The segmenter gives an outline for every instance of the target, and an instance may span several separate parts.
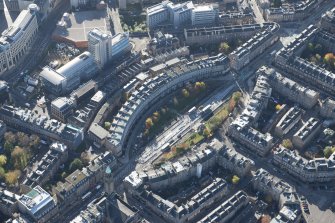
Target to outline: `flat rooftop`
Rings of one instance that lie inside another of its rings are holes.
[[[84,11],[74,12],[68,15],[69,20],[62,18],[59,23],[53,34],[53,38],[60,38],[67,39],[74,42],[78,42],[87,41],[87,33],[96,28],[100,29],[103,32],[109,32],[110,25],[108,19],[108,14],[106,10],[93,10],[91,11]],[[65,26],[61,26],[62,23]]]

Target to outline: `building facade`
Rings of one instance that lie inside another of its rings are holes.
[[[91,53],[87,51],[84,52],[63,66],[56,70],[55,70],[48,66],[44,67],[39,75],[40,75],[44,89],[49,92],[57,96],[59,96],[69,92],[73,90],[79,86],[82,81],[90,79],[98,72],[98,68]]]
[[[38,30],[38,22],[37,18],[38,8],[36,4],[30,4],[27,10],[23,10],[11,26],[3,32],[0,38],[0,75],[18,64],[28,51],[33,43]]]

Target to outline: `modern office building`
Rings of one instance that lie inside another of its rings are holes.
[[[92,55],[93,56],[95,61],[98,65],[100,68],[104,66],[109,62],[112,57],[112,51],[111,46],[112,42],[110,40],[113,36],[109,33],[104,32],[99,29],[95,28],[88,33],[88,38],[87,36],[88,42],[88,50]]]
[[[30,4],[28,9],[22,11],[12,25],[5,30],[0,37],[0,75],[18,64],[28,51],[33,43],[35,37],[38,30],[38,24],[37,15],[39,8],[34,4]]]
[[[191,1],[175,4],[169,1],[163,1],[163,2],[147,8],[147,26],[150,30],[156,28],[161,25],[172,25],[176,29],[182,28],[187,25],[198,25],[213,24],[216,20],[217,15],[217,11],[213,7],[213,5],[200,5],[194,6],[193,2]]]
[[[73,113],[75,105],[75,103],[73,99],[64,97],[61,97],[56,99],[51,102],[51,116],[62,122],[66,122],[66,119]]]
[[[217,15],[217,11],[213,8],[213,5],[198,5],[193,8],[191,16],[192,25],[194,26],[207,25],[211,25],[215,23]]]
[[[191,16],[193,9],[194,11],[194,6],[192,1],[188,1],[183,3],[173,4],[174,3],[167,4],[167,6],[169,13],[169,18],[171,25],[172,23],[175,29],[180,28],[186,25],[190,25],[191,23]]]
[[[21,196],[18,200],[18,207],[21,213],[23,213],[28,215],[34,219],[34,221],[39,222],[48,222],[54,214],[56,214],[58,208],[56,205],[56,203],[52,197],[52,196],[39,186],[35,186],[31,191],[26,194],[21,195]]]
[[[164,1],[160,3],[149,7],[146,10],[146,17],[147,27],[150,29],[154,28],[163,23],[168,21],[169,17],[169,11],[167,7],[168,4],[172,4],[167,1]]]
[[[131,51],[131,45],[129,42],[129,33],[119,33],[113,36],[109,33],[104,32],[96,28],[88,33],[88,50],[93,56],[95,61],[100,68],[102,68],[108,63],[112,61],[112,59],[122,55],[122,54]]]
[[[57,96],[67,93],[73,90],[78,87],[80,83],[93,77],[93,76],[98,70],[98,68],[91,53],[86,51],[75,58],[63,66],[56,70],[55,70],[48,66],[44,67],[40,74],[44,88],[51,93]]]

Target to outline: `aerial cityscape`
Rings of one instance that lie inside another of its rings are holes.
[[[55,0],[0,0],[0,222],[9,223],[335,223],[335,0]]]

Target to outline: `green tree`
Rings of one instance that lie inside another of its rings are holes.
[[[87,166],[89,164],[90,160],[90,158],[88,152],[82,152],[80,158],[83,164],[83,165]]]
[[[307,46],[307,48],[311,54],[314,50],[314,44],[310,42],[309,42]]]
[[[207,127],[205,127],[203,131],[203,135],[207,138],[209,138],[211,136],[211,132],[209,128]]]
[[[325,158],[329,158],[335,151],[335,146],[326,146],[323,151],[324,155]]]
[[[29,153],[25,150],[18,146],[16,146],[11,154],[11,159],[13,162],[15,168],[18,169],[22,170],[26,167],[28,163]]]
[[[223,53],[228,54],[230,51],[230,47],[228,43],[226,42],[222,42],[219,47],[219,51]]]
[[[200,91],[202,91],[206,89],[206,84],[203,82],[196,82],[194,86],[194,89],[199,92]]]
[[[282,146],[288,149],[293,149],[293,145],[290,139],[284,139],[281,144]]]
[[[276,111],[279,111],[280,110],[282,106],[279,104],[278,103],[275,107]]]
[[[187,98],[191,95],[190,94],[188,90],[184,88],[183,90],[182,88],[182,93],[183,97]]]
[[[75,158],[71,163],[69,169],[72,173],[73,172],[78,169],[81,169],[83,167],[83,163],[82,162],[79,158]]]
[[[109,130],[111,126],[111,123],[109,122],[105,122],[104,124],[104,128],[107,130]]]
[[[37,148],[40,143],[40,139],[39,136],[38,136],[34,134],[30,136],[30,147],[32,147]]]
[[[4,166],[7,162],[7,157],[4,155],[0,155],[0,167]]]
[[[13,170],[15,171],[10,171],[5,174],[5,180],[8,185],[12,186],[15,185],[18,181],[19,176],[20,178],[20,171],[18,170]]]
[[[232,183],[236,185],[237,184],[239,183],[240,179],[237,175],[234,175],[232,178]]]
[[[17,138],[15,134],[11,132],[7,132],[4,134],[5,142],[11,143],[9,144],[15,145],[17,140]]]
[[[6,141],[4,145],[5,154],[8,156],[10,155],[14,148],[14,145],[7,141]]]
[[[151,119],[150,117],[146,119],[145,123],[146,129],[150,129],[154,124],[152,118]]]
[[[22,132],[18,132],[17,135],[18,145],[22,147],[28,147],[30,142],[30,140],[27,134],[26,134]]]

